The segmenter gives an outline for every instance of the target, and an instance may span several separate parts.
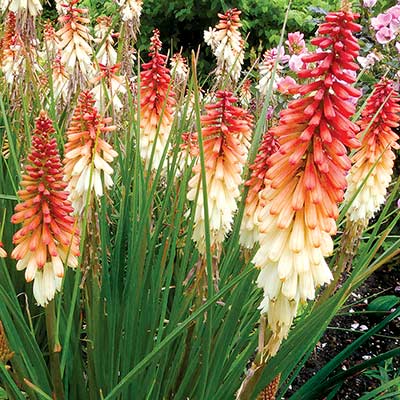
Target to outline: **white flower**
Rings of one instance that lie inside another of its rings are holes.
[[[139,21],[141,15],[143,2],[140,0],[116,0],[116,3],[121,7],[120,11],[121,13],[121,17],[124,22],[127,21]]]
[[[369,53],[366,57],[362,57],[362,56],[357,57],[357,61],[358,61],[362,68],[366,68],[367,69],[371,67],[375,64],[376,61],[380,61],[382,58],[372,52],[373,53]]]
[[[216,29],[210,27],[208,31],[204,31],[204,40],[206,44],[210,46],[213,51],[216,49],[219,43],[219,42],[216,37]]]
[[[95,27],[95,42],[101,44],[100,48],[97,52],[96,57],[99,63],[103,65],[110,66],[115,65],[117,61],[117,53],[113,46],[114,46],[113,32],[111,28],[111,22],[112,22],[110,17],[99,17],[97,20],[98,23]]]
[[[32,17],[36,17],[42,10],[42,6],[39,0],[2,0],[0,3],[0,7],[2,11],[6,11],[7,7],[9,11],[16,13],[22,11],[28,12]]]
[[[62,279],[63,278],[56,275],[52,263],[46,263],[42,269],[36,271],[34,279],[33,288],[33,293],[36,300],[38,304],[44,307],[54,298],[56,292],[60,291],[61,287]]]

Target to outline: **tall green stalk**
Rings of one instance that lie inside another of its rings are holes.
[[[55,298],[48,303],[45,309],[46,324],[50,363],[50,369],[53,387],[53,393],[56,400],[64,400],[63,382],[62,384],[60,362],[60,355],[61,347],[58,336],[56,313],[55,312]]]

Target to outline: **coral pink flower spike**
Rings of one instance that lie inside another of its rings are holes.
[[[67,185],[63,180],[63,171],[51,121],[43,110],[36,122],[36,127],[32,139],[32,146],[21,182],[22,189],[17,193],[22,201],[15,208],[15,213],[10,221],[15,224],[22,223],[22,228],[16,232],[13,238],[13,242],[16,246],[12,252],[11,257],[17,260],[17,270],[25,270],[25,277],[27,282],[34,280],[33,293],[38,304],[45,306],[53,299],[56,292],[60,290],[62,278],[64,274],[64,264],[72,268],[76,268],[78,263],[77,257],[79,253],[79,234],[74,219],[71,215],[73,209],[68,199],[68,194],[65,190]]]
[[[359,16],[344,10],[328,14],[318,30],[319,36],[311,41],[319,50],[302,57],[303,62],[309,67],[297,73],[300,78],[310,78],[309,83],[295,86],[289,91],[293,94],[303,96],[290,102],[287,109],[281,112],[279,125],[269,131],[277,139],[281,148],[267,160],[268,168],[264,179],[265,187],[258,195],[265,205],[259,212],[259,239],[260,247],[252,261],[261,270],[256,284],[264,290],[264,298],[259,308],[268,315],[268,323],[273,335],[265,349],[271,356],[276,353],[282,340],[286,337],[301,301],[315,298],[315,288],[330,281],[333,277],[324,258],[332,253],[333,247],[331,236],[336,233],[337,203],[342,201],[346,183],[346,175],[351,166],[346,147],[354,148],[360,146],[356,137],[359,127],[349,120],[356,108],[351,101],[361,93],[350,85],[355,81],[354,73],[359,67],[354,61],[358,55],[359,47],[353,33],[360,31],[361,27],[353,21]]]
[[[14,82],[15,78],[20,76],[24,70],[23,42],[16,28],[16,16],[14,12],[9,12],[5,21],[4,32],[3,38],[0,41],[0,67],[4,75],[6,82],[10,84]]]

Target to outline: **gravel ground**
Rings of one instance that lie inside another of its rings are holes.
[[[328,329],[318,344],[314,352],[293,384],[292,393],[327,363],[331,359],[352,342],[362,333],[380,322],[383,317],[373,314],[362,315],[358,314],[343,316],[338,316],[333,319]],[[364,298],[383,292],[381,295],[395,295],[400,296],[400,260],[396,260],[395,263],[374,273],[357,291],[350,296],[347,304],[353,304],[349,310],[351,313],[366,310],[369,300]],[[374,336],[361,347],[347,360],[341,365],[341,369],[345,370],[376,355],[380,354],[400,346],[400,318],[396,318],[375,336]],[[377,387],[381,384],[379,380],[361,373],[346,380],[335,399],[340,400],[355,400],[360,398],[363,393],[368,392]],[[400,374],[400,360],[393,360],[394,373]],[[290,398],[289,392],[286,398]]]

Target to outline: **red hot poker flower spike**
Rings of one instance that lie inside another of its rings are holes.
[[[165,66],[167,57],[160,53],[162,44],[159,38],[159,31],[155,28],[151,42],[150,51],[149,55],[151,59],[148,63],[142,64],[140,95],[141,93],[140,110],[140,128],[141,132],[140,143],[140,153],[147,169],[150,162],[153,149],[155,145],[154,155],[152,161],[152,169],[158,169],[161,162],[162,155],[167,144],[173,120],[174,107],[175,103],[175,95],[170,88],[170,82],[171,78],[169,69]]]
[[[245,142],[251,135],[252,120],[247,112],[241,108],[234,105],[238,100],[229,91],[218,91],[216,95],[218,103],[206,105],[207,114],[201,117],[202,133],[204,140],[204,154],[211,237],[211,245],[214,250],[223,241],[225,236],[231,229],[234,213],[237,208],[237,199],[240,195],[239,187],[242,182],[241,174],[247,155],[247,150]],[[205,236],[203,198],[201,179],[201,167],[199,159],[193,169],[194,175],[189,182],[188,200],[194,201],[199,187],[200,191],[196,206],[193,239],[196,243],[200,253],[205,254]]]
[[[76,228],[74,219],[71,215],[73,209],[68,199],[68,193],[64,190],[67,184],[63,180],[63,171],[51,121],[43,110],[36,122],[36,127],[32,140],[32,146],[28,159],[28,164],[22,177],[21,186],[24,188],[17,193],[22,201],[15,208],[15,213],[10,221],[15,224],[22,223],[22,228],[16,232],[13,238],[13,242],[16,246],[11,255],[17,261],[17,270],[25,270],[25,277],[28,283],[34,279],[33,292],[36,300],[40,305],[44,306],[54,298],[55,292],[60,290],[64,269],[63,263],[72,268],[77,268],[79,249],[79,233]]]
[[[243,247],[252,249],[258,238],[258,212],[262,209],[264,202],[260,201],[259,194],[265,187],[265,176],[268,169],[267,162],[268,158],[279,149],[279,144],[268,130],[264,135],[258,150],[258,153],[254,162],[250,169],[252,171],[250,179],[246,182],[246,186],[249,186],[249,190],[247,195],[240,233],[240,242]]]
[[[70,193],[70,199],[72,203],[76,214],[82,216],[89,195],[89,206],[92,198],[92,191],[99,199],[103,194],[103,181],[106,188],[110,188],[113,184],[111,176],[114,171],[110,164],[117,155],[117,152],[105,140],[105,135],[109,132],[115,131],[116,127],[110,124],[112,120],[111,118],[103,118],[94,106],[95,101],[92,93],[88,91],[83,91],[80,95],[69,127],[67,133],[68,140],[65,146],[65,174],[68,181],[68,189]]]
[[[385,195],[391,179],[395,155],[394,149],[400,148],[397,142],[399,137],[392,129],[399,127],[400,115],[400,100],[392,81],[383,78],[375,87],[375,91],[368,101],[362,113],[362,117],[359,123],[361,129],[359,136],[362,146],[354,155],[352,159],[353,165],[347,178],[349,185],[345,199],[350,200],[358,190],[361,184],[363,186],[352,203],[348,211],[348,216],[351,221],[368,221],[385,201]]]
[[[346,175],[351,165],[346,147],[355,148],[359,146],[356,134],[360,128],[349,120],[355,109],[353,102],[361,93],[352,87],[358,67],[355,62],[359,47],[353,34],[362,28],[354,22],[358,15],[344,10],[328,14],[318,30],[319,36],[311,41],[320,49],[301,58],[308,68],[298,73],[299,78],[310,78],[309,83],[294,87],[290,93],[300,95],[298,99],[291,101],[281,114],[279,125],[269,131],[280,142],[280,149],[268,159],[268,170],[265,177],[265,187],[259,195],[266,205],[259,213],[260,247],[253,261],[261,270],[257,283],[264,291],[264,300],[259,308],[268,313],[268,323],[273,333],[266,350],[272,355],[276,353],[282,340],[288,333],[300,301],[314,298],[316,287],[330,281],[333,277],[324,259],[334,249],[331,237],[336,231],[337,205],[342,199],[346,184]]]

